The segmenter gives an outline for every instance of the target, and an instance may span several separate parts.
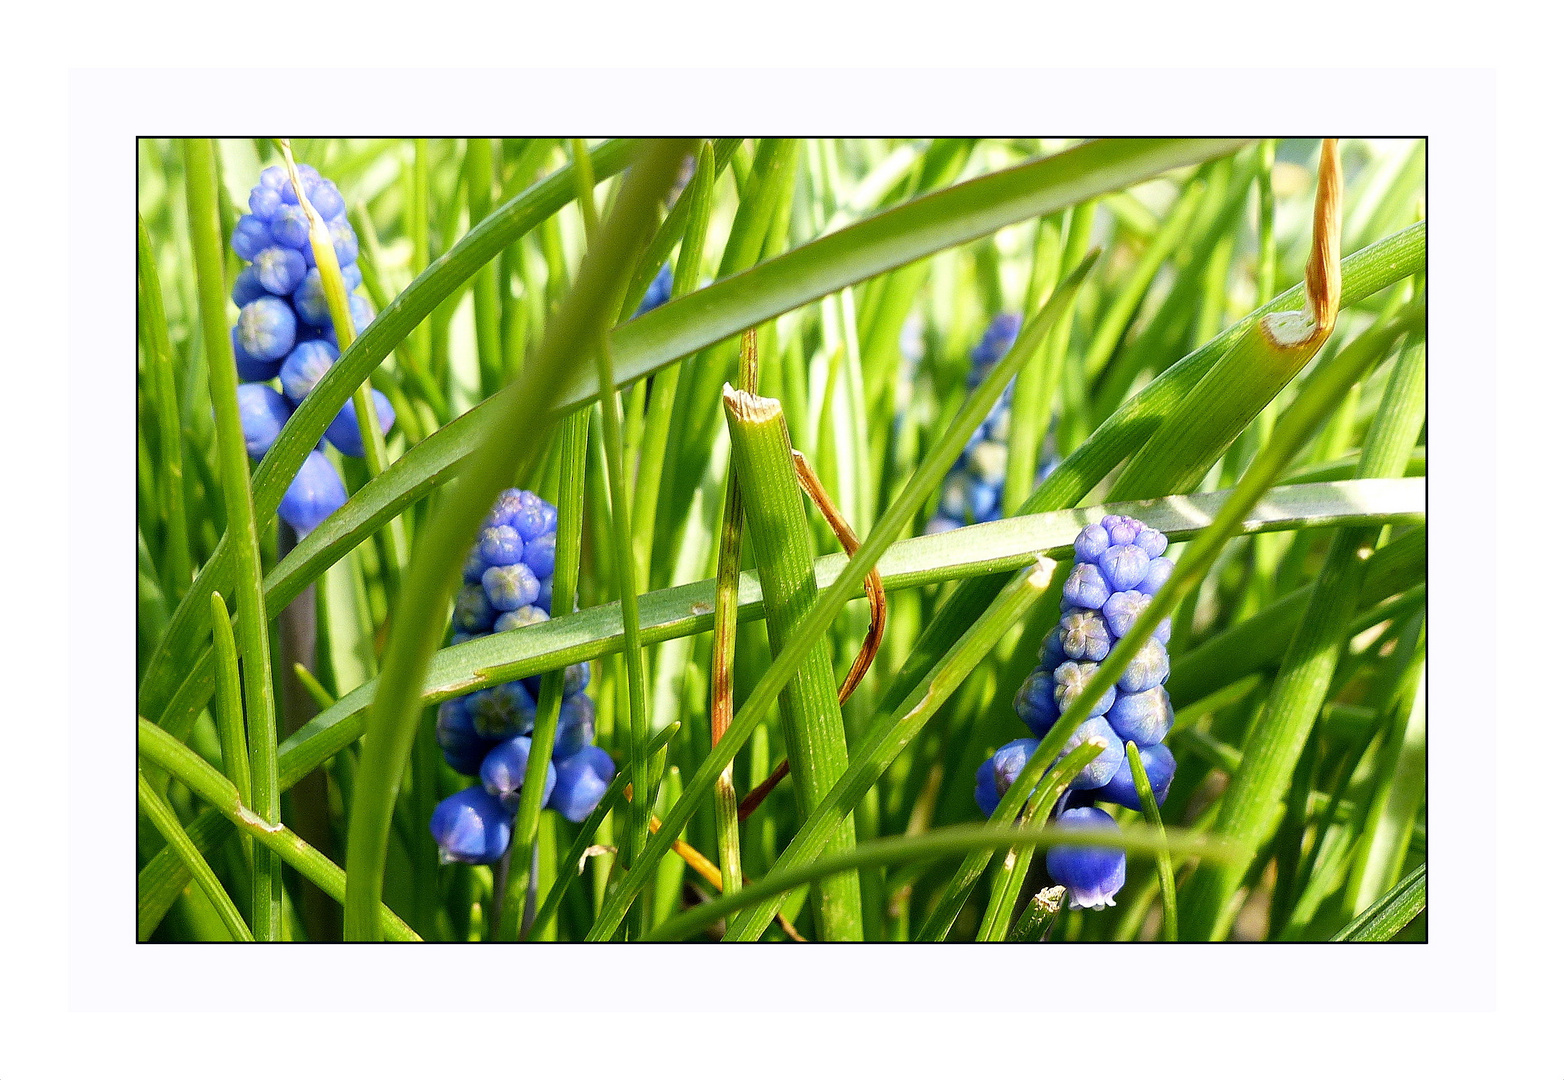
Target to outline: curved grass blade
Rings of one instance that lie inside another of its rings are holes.
[[[989,853],[1015,844],[1047,848],[1057,843],[1088,844],[1119,849],[1132,854],[1155,854],[1160,851],[1218,862],[1228,856],[1227,848],[1211,838],[1182,830],[1174,830],[1163,839],[1144,827],[1131,825],[1120,829],[1063,829],[1053,826],[995,830],[985,826],[970,825],[941,828],[918,836],[881,839],[859,845],[851,851],[778,872],[774,871],[754,885],[687,910],[654,930],[650,940],[679,941],[725,915],[830,875],[869,866],[936,859],[974,851]]]
[[[138,802],[143,812],[166,841],[170,849],[177,855],[208,899],[234,940],[246,942],[253,941],[253,936],[230,897],[205,859],[185,832],[173,810],[163,798],[154,791],[138,768],[137,781]]]

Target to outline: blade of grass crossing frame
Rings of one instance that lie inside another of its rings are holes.
[[[163,586],[171,604],[178,602],[191,581],[192,567],[184,491],[183,436],[174,373],[174,358],[169,336],[160,281],[145,222],[137,215],[137,238],[138,323],[158,428],[159,487],[163,495],[161,510],[165,526]]]
[[[228,535],[234,538],[238,563],[235,583],[239,650],[247,719],[252,794],[251,801],[261,819],[271,825],[280,824],[280,791],[277,781],[277,736],[270,653],[255,510],[250,497],[250,473],[238,405],[237,378],[227,326],[226,307],[228,299],[223,266],[223,244],[217,210],[218,164],[211,140],[190,138],[183,143],[190,236],[196,271],[201,330],[214,415]],[[251,916],[256,940],[277,941],[283,935],[281,866],[275,854],[257,851],[254,873]]]
[[[403,586],[361,760],[348,841],[349,899],[344,933],[351,939],[374,939],[380,929],[373,915],[381,891],[391,810],[418,716],[418,687],[442,630],[446,601],[454,590],[463,551],[493,496],[509,478],[533,465],[540,453],[539,439],[517,448],[512,432],[535,429],[560,400],[564,375],[581,349],[596,347],[633,258],[650,229],[652,208],[670,185],[686,144],[680,141],[650,140],[584,261],[574,287],[554,315],[537,351],[503,400],[506,406],[487,420],[471,457],[420,537],[419,548]]]

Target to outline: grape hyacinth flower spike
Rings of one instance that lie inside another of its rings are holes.
[[[985,815],[991,815],[1016,773],[1006,779],[1002,764],[1014,760],[1024,745],[1027,758],[1063,715],[1092,685],[1099,665],[1133,627],[1171,572],[1165,535],[1130,516],[1110,515],[1082,529],[1074,541],[1075,563],[1064,584],[1060,621],[1043,640],[1038,663],[1014,695],[1014,709],[1035,738],[1010,743],[985,762],[977,774],[976,798]],[[1171,669],[1166,646],[1172,627],[1163,619],[1114,684],[1097,689],[1087,717],[1072,734],[1060,756],[1089,739],[1099,740],[1105,748],[1072,782],[1057,823],[1116,827],[1108,813],[1089,803],[1115,803],[1137,811],[1141,809],[1124,746],[1132,740],[1138,747],[1157,802],[1164,800],[1177,768],[1173,754],[1162,744],[1174,724],[1174,713],[1164,685]],[[1046,865],[1056,882],[1070,889],[1072,906],[1098,908],[1108,904],[1124,881],[1124,855],[1114,849],[1065,846],[1050,849]]]

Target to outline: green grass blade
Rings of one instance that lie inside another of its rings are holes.
[[[166,770],[240,829],[292,866],[340,904],[346,897],[346,883],[343,871],[317,850],[311,847],[285,826],[266,822],[244,804],[235,788],[215,769],[165,731],[143,719],[138,719],[137,751],[142,758]],[[374,915],[382,933],[391,940],[416,941],[418,936],[387,907],[378,904]]]
[[[184,489],[183,440],[174,371],[174,356],[170,342],[161,286],[147,228],[138,213],[137,238],[138,322],[158,425],[159,486],[165,497],[161,509],[167,533],[163,547],[165,574],[162,583],[170,602],[177,603],[191,582],[192,566]]]
[[[1126,754],[1131,766],[1137,795],[1149,826],[1158,834],[1163,834],[1164,830],[1159,807],[1144,769],[1138,747],[1132,740],[1126,743]],[[1157,854],[1157,870],[1163,905],[1163,932],[1166,941],[1178,941],[1178,923],[1176,893],[1173,862],[1166,851]]]
[[[772,657],[780,656],[804,622],[818,595],[811,556],[814,546],[779,400],[729,388],[724,393],[734,466],[758,566]],[[846,734],[827,641],[817,637],[780,695],[782,726],[801,816],[808,816],[848,768]],[[863,916],[858,875],[849,873],[821,880],[814,894],[818,934],[827,941],[863,941]],[[855,832],[850,810],[827,843],[827,851],[842,852],[853,848]]]
[[[1427,907],[1426,865],[1420,865],[1370,908],[1365,911],[1331,939],[1335,942],[1387,942]]]
[[[248,942],[254,939],[238,910],[211,868],[185,832],[173,810],[164,799],[155,792],[139,769],[137,779],[137,795],[140,808],[184,864],[187,870],[210,901],[233,939]]]
[[[194,139],[184,141],[188,214],[197,281],[201,329],[216,428],[228,534],[234,538],[236,557],[237,638],[241,657],[251,774],[251,801],[263,821],[275,825],[281,821],[280,790],[277,783],[277,727],[255,507],[251,501],[249,465],[239,413],[237,378],[227,326],[227,292],[223,264],[223,241],[217,207],[218,165],[210,140]],[[257,852],[252,915],[257,940],[277,941],[282,933],[282,888],[279,863],[274,855]]]

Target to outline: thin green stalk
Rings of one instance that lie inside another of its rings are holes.
[[[1111,847],[1132,854],[1154,854],[1165,849],[1179,855],[1194,855],[1213,861],[1228,857],[1227,849],[1208,838],[1179,829],[1162,839],[1143,827],[1131,826],[1120,829],[1063,829],[1053,826],[997,830],[971,825],[940,828],[918,836],[879,839],[786,871],[774,870],[758,882],[734,894],[728,894],[688,910],[655,929],[650,940],[678,941],[732,912],[742,910],[766,898],[789,892],[799,886],[869,866],[938,859],[970,851],[991,854],[994,850],[1016,844],[1043,847],[1063,844]]]
[[[138,803],[142,811],[185,865],[191,876],[209,900],[234,940],[249,943],[254,940],[248,927],[216,875],[184,830],[173,810],[163,798],[156,793],[138,767],[137,776],[137,791]]]
[[[581,408],[567,416],[558,429],[560,460],[554,584],[557,611],[571,611],[579,580],[584,519],[587,442],[590,409]],[[542,673],[529,757],[512,834],[511,852],[531,852],[538,836],[549,764],[552,758],[564,688],[564,668],[558,667]],[[495,941],[515,941],[523,930],[526,897],[532,884],[530,861],[518,864],[513,860],[498,918],[494,922]]]
[[[189,139],[183,142],[190,237],[195,264],[202,339],[207,361],[228,534],[236,538],[238,562],[235,584],[239,650],[248,728],[252,804],[262,820],[276,826],[281,820],[280,791],[277,780],[277,728],[256,516],[251,500],[249,464],[238,409],[237,379],[227,327],[226,306],[228,300],[223,263],[223,245],[217,208],[218,164],[211,140]],[[252,909],[253,930],[258,941],[274,941],[282,937],[282,883],[277,857],[257,852]]]
[[[1033,856],[1033,848],[1026,846],[1011,847],[996,869],[990,891],[990,898],[977,934],[977,941],[1006,941],[1010,921]],[[1028,829],[1040,812],[1047,817],[1060,797],[1081,771],[1106,749],[1106,741],[1095,737],[1074,748],[1046,774],[1043,784],[1031,797],[1017,824],[1018,829]]]
[[[481,267],[473,283],[474,316],[480,380],[483,394],[487,396],[504,383],[504,365],[500,334],[500,260],[490,260]],[[490,138],[468,138],[464,164],[466,175],[469,221],[473,226],[485,219],[491,211],[493,201],[494,173],[492,146]]]
[[[479,435],[477,445],[425,530],[400,594],[375,703],[368,723],[348,839],[349,896],[344,934],[351,939],[374,940],[380,929],[374,915],[380,897],[393,804],[416,730],[420,683],[442,633],[446,604],[457,583],[462,555],[495,492],[517,473],[529,471],[541,454],[544,440],[530,439],[517,446],[516,431],[535,431],[564,393],[567,375],[580,351],[597,347],[634,256],[649,233],[656,201],[668,190],[686,146],[682,141],[649,140],[583,264],[574,286],[552,318],[536,353]]]
[[[250,765],[247,755],[239,662],[228,610],[220,594],[215,592],[211,596],[211,605],[217,687],[214,715],[222,754],[223,772],[235,786],[247,803],[251,796]]]
[[[641,581],[649,586],[651,582],[653,537],[657,511],[672,427],[672,419],[683,363],[657,373],[653,379],[637,476],[632,535],[637,547],[637,565],[642,571]],[[678,261],[674,269],[671,298],[679,298],[698,286],[703,252],[712,211],[716,164],[710,144],[703,144],[697,154],[696,171],[686,191],[690,203]]]
[[[1116,643],[1082,693],[1053,726],[992,815],[989,827],[1003,827],[1019,811],[1024,792],[1031,790],[1102,694],[1122,675],[1131,659],[1149,638],[1157,622],[1168,615],[1206,575],[1248,511],[1263,497],[1297,451],[1312,437],[1319,423],[1334,410],[1346,388],[1357,382],[1376,357],[1344,353],[1306,382],[1269,442],[1254,459],[1239,484],[1210,523],[1186,548],[1172,575],[1128,633]],[[965,897],[988,863],[988,853],[980,850],[969,857],[948,884],[944,895],[919,932],[919,940],[941,940],[949,930]]]
[[[741,499],[737,462],[730,458],[718,543],[711,670],[710,714],[711,744],[715,747],[726,733],[733,714],[733,683],[738,614],[739,560],[743,526],[743,503]],[[723,892],[737,891],[743,881],[737,797],[733,782],[733,766],[731,760],[718,776],[713,795]],[[741,390],[754,395],[758,389],[758,363],[756,333],[753,329],[746,331],[742,345]]]
[[[1017,376],[1012,401],[1009,448],[1004,485],[1004,513],[1011,517],[1031,491],[1037,469],[1039,453],[1053,406],[1050,394],[1050,340],[1034,362],[1022,368]],[[1051,293],[1062,272],[1060,221],[1056,217],[1041,219],[1038,224],[1027,296],[1022,310],[1031,311]]]
[[[1089,260],[1058,288],[1007,355],[977,388],[856,553],[847,562],[840,577],[823,591],[780,655],[776,656],[734,719],[728,734],[703,762],[687,785],[685,794],[669,812],[664,830],[654,837],[643,860],[632,867],[613,894],[607,898],[591,933],[591,940],[604,940],[625,916],[630,898],[648,883],[652,858],[659,857],[673,840],[669,831],[683,828],[695,811],[695,803],[753,732],[769,706],[865,576],[945,476],[971,435],[1017,370],[1042,341],[1080,285],[1093,260]]]
[[[1131,767],[1137,794],[1145,817],[1151,828],[1160,835],[1165,833],[1159,807],[1144,768],[1138,747],[1132,740],[1126,743],[1126,755]],[[1178,921],[1174,869],[1171,857],[1165,850],[1157,854],[1157,870],[1163,905],[1163,932],[1166,941],[1178,941]]]
[[[247,807],[232,784],[192,750],[143,718],[138,718],[137,752],[143,759],[164,769],[226,817],[245,834],[251,836],[321,888],[331,898],[342,904],[346,895],[346,878],[341,869],[283,825],[267,822]],[[418,941],[418,936],[386,906],[378,904],[373,914],[381,934],[393,940]]]
[[[174,358],[169,339],[161,285],[147,227],[138,213],[137,238],[138,325],[141,334],[155,415],[158,421],[159,488],[164,497],[160,507],[167,531],[163,545],[164,587],[170,603],[178,603],[190,585],[192,568],[184,489],[183,441],[174,371]]]
[[[1426,864],[1418,867],[1371,907],[1362,913],[1332,938],[1332,942],[1387,942],[1426,908],[1427,899]]]
[[[728,387],[724,393],[735,473],[757,558],[765,606],[769,642],[775,659],[798,633],[818,593],[813,571],[813,539],[795,474],[791,445],[779,401]],[[818,636],[779,698],[783,732],[801,816],[810,814],[848,767],[846,737],[827,640]],[[859,876],[850,872],[821,881],[813,899],[820,938],[831,941],[860,941],[864,938]],[[850,812],[827,845],[828,852],[847,852],[855,843],[854,826]]]
[[[1277,254],[1275,234],[1275,197],[1272,183],[1277,139],[1261,139],[1257,146],[1258,164],[1256,182],[1258,209],[1257,213],[1256,304],[1265,304],[1273,297],[1275,289]]]
[[[603,424],[603,443],[608,466],[610,511],[614,557],[624,631],[624,662],[627,687],[632,793],[627,842],[629,862],[638,858],[649,830],[652,801],[655,797],[649,752],[650,730],[647,716],[644,656],[641,646],[636,563],[631,537],[631,510],[625,476],[623,422],[606,331],[594,349],[598,366],[599,402]],[[589,238],[597,235],[597,222],[592,193],[593,176],[585,142],[577,138],[573,142],[579,198]],[[642,934],[652,926],[651,903],[641,905]]]

